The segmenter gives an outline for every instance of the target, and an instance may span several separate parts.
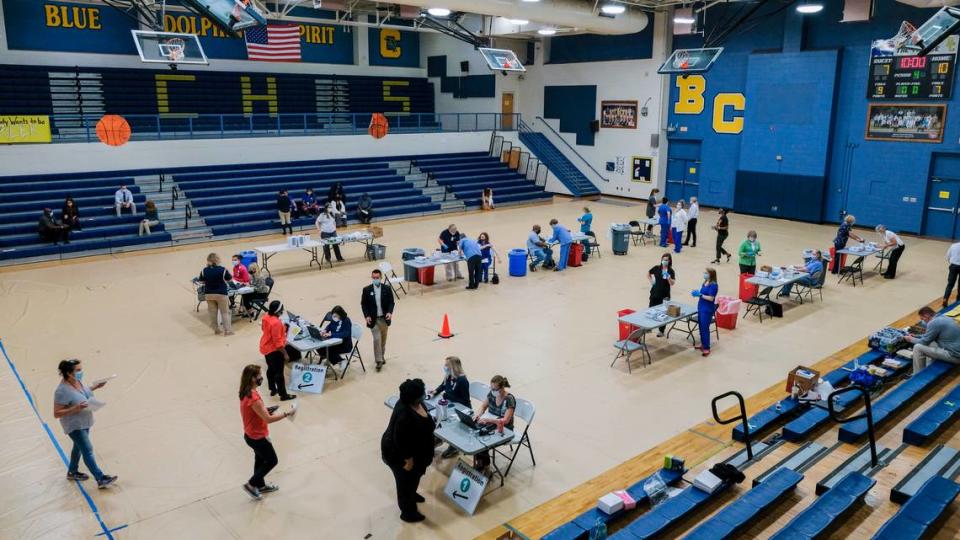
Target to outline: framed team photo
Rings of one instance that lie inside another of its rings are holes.
[[[885,104],[871,103],[868,107],[867,122],[865,140],[872,140],[938,143],[942,142],[947,110],[946,104]]]
[[[601,101],[601,128],[630,129],[637,129],[638,101]]]

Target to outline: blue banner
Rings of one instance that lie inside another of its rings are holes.
[[[31,50],[120,54],[138,54],[130,32],[138,27],[136,22],[119,11],[105,5],[97,5],[35,0],[2,0],[6,33],[7,47],[12,50]]]
[[[370,28],[368,34],[368,47],[369,65],[374,66],[419,67],[420,61],[419,33],[414,31],[405,31],[389,28]]]

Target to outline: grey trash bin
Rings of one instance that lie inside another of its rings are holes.
[[[626,255],[628,251],[631,228],[629,224],[616,224],[611,227],[612,231],[612,250],[615,255]]]
[[[402,250],[402,260],[405,261],[414,259],[420,256],[425,256],[425,250],[420,248],[406,248]],[[404,264],[404,279],[409,282],[419,282],[419,277],[418,270]]]

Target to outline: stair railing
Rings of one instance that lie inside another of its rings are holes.
[[[742,421],[744,436],[744,441],[746,446],[748,462],[753,460],[753,455],[749,425],[746,410],[744,398],[739,392],[734,391],[730,391],[713,398],[711,404],[712,412],[714,420],[720,424],[724,425],[739,421]],[[737,398],[739,407],[739,415],[733,418],[724,420],[719,417],[719,413],[717,407],[717,402],[729,396],[733,396]]]
[[[582,162],[584,166],[594,173],[598,178],[605,182],[609,182],[610,180],[597,171],[591,164],[564,139],[562,135],[549,125],[543,117],[537,115],[536,119],[552,133],[553,137],[548,139],[557,139],[575,156]],[[531,132],[536,132],[528,126],[527,125],[527,130]],[[565,152],[565,156],[569,159]]]
[[[859,385],[854,384],[832,392],[828,397],[828,411],[831,418],[838,423],[843,424],[866,419],[868,436],[871,455],[871,467],[878,467],[878,456],[876,446],[876,438],[873,420],[871,400],[869,391]],[[836,397],[840,395],[852,391],[857,391],[862,394],[864,402],[864,413],[846,418],[841,418],[835,409],[834,402]]]
[[[173,185],[171,191],[171,205],[170,209],[173,210],[175,209],[175,205],[180,196],[180,191],[177,185]]]
[[[161,172],[159,175],[159,192],[163,192],[163,184],[165,180],[165,174]]]
[[[193,209],[192,205],[188,200],[184,207],[184,218],[185,220],[184,225],[184,229],[188,229],[190,220],[193,216]]]

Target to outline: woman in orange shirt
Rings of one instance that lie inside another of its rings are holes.
[[[255,500],[260,500],[263,493],[278,491],[278,486],[265,483],[265,477],[278,463],[278,459],[269,437],[268,424],[284,419],[293,414],[294,409],[277,415],[274,407],[267,410],[257,389],[263,382],[260,365],[247,365],[242,372],[239,391],[241,417],[243,422],[244,438],[247,445],[253,449],[255,456],[254,471],[253,476],[242,486],[246,493]]]
[[[262,334],[259,347],[260,353],[264,355],[267,366],[267,380],[271,396],[280,395],[282,401],[291,400],[297,397],[287,393],[284,376],[284,363],[291,361],[291,355],[295,361],[300,358],[299,352],[287,344],[287,332],[284,322],[279,318],[283,311],[283,304],[279,300],[275,300],[270,303],[267,314],[262,317]]]

